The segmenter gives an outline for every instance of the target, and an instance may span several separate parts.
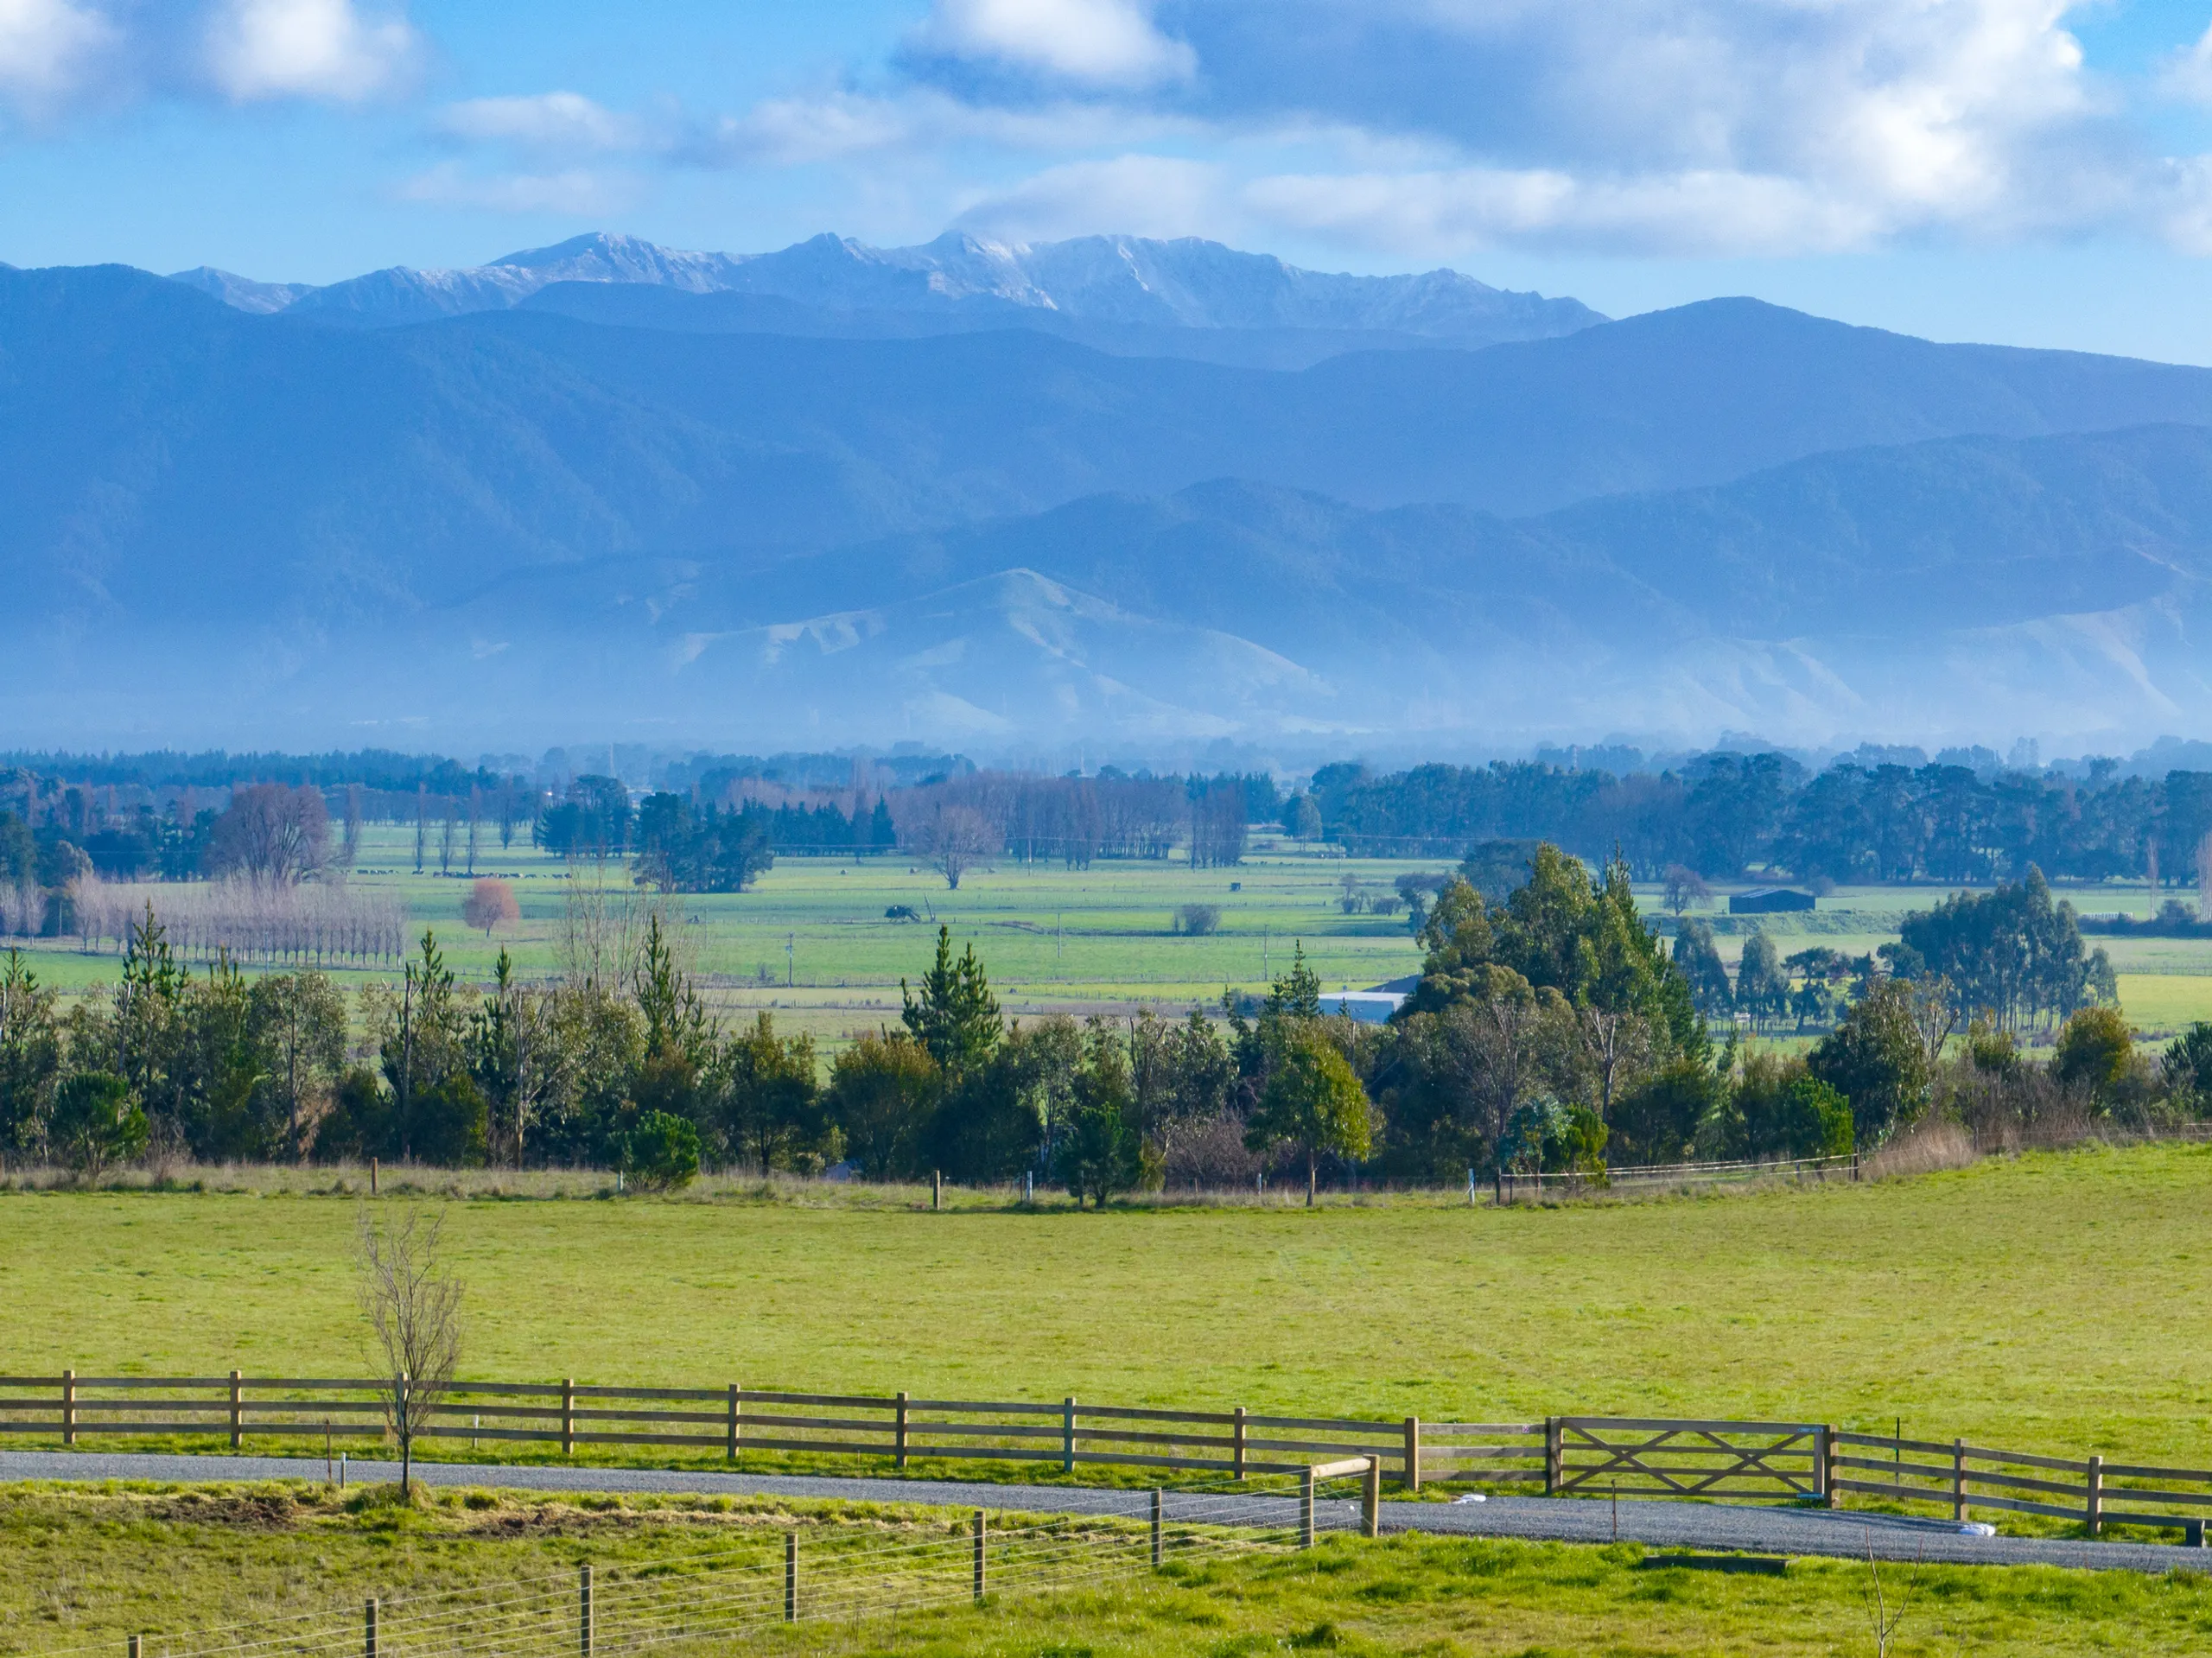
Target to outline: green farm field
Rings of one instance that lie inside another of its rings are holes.
[[[904,1655],[1189,1654],[1234,1658],[1316,1648],[1351,1655],[1771,1654],[1791,1658],[1876,1650],[1865,1605],[1867,1568],[1843,1560],[1794,1560],[1782,1579],[1637,1569],[1643,1549],[1396,1536],[1376,1541],[1327,1536],[1313,1551],[1187,1559],[968,1604],[960,1599],[963,1515],[920,1509],[720,1498],[522,1500],[514,1494],[457,1491],[410,1511],[301,1483],[182,1490],[150,1486],[14,1488],[0,1497],[0,1553],[31,1566],[0,1575],[0,1629],[13,1654],[118,1653],[142,1631],[155,1658],[283,1629],[304,1649],[309,1630],[355,1648],[361,1600],[383,1598],[382,1642],[405,1654],[416,1608],[434,1617],[443,1594],[473,1604],[548,1592],[546,1651],[565,1633],[577,1564],[590,1561],[600,1585],[596,1637],[616,1651],[636,1633],[625,1624],[626,1586],[644,1579],[656,1597],[777,1593],[785,1534],[798,1537],[803,1563],[918,1549],[910,1581],[940,1601],[886,1616],[755,1627],[739,1638],[748,1651],[798,1655],[859,1650]],[[1890,1651],[2024,1658],[2087,1652],[2200,1652],[2212,1637],[2212,1586],[2200,1572],[2081,1572],[2026,1567],[1884,1568],[1885,1592],[1911,1590]],[[1142,1534],[1107,1521],[1022,1526],[1033,1548],[1065,1551],[1071,1580],[1086,1566],[1128,1560]],[[731,1636],[672,1640],[656,1630],[672,1655],[730,1651]]]
[[[835,1044],[848,1032],[897,1019],[899,981],[927,969],[938,922],[950,926],[957,948],[972,941],[1009,1013],[1127,1011],[1145,1004],[1171,1013],[1217,1000],[1225,987],[1261,988],[1302,947],[1327,988],[1356,988],[1418,971],[1421,954],[1403,916],[1345,915],[1341,904],[1346,874],[1380,894],[1402,873],[1443,868],[1444,863],[1354,861],[1262,849],[1237,870],[1192,870],[1183,864],[1103,862],[1086,871],[1005,862],[969,872],[956,892],[926,867],[899,859],[781,858],[748,893],[672,899],[692,969],[709,981],[710,1000],[728,1016],[771,1008],[780,1024]],[[412,873],[412,833],[372,825],[353,883],[399,894],[415,928],[434,927],[450,963],[468,978],[485,979],[503,945],[527,977],[556,973],[569,867],[524,845],[480,851],[477,870],[513,881],[523,918],[493,939],[468,931],[460,914],[470,885],[466,876]],[[119,958],[48,941],[30,952],[45,981],[78,990],[113,982]],[[1219,906],[1220,931],[1196,937],[1171,931],[1175,910],[1189,903]],[[886,918],[897,905],[915,910],[921,922]],[[340,969],[342,982],[389,975]]]
[[[1086,871],[1005,861],[969,872],[955,892],[925,866],[892,857],[860,860],[783,856],[750,893],[674,899],[690,956],[720,1012],[741,1019],[761,1008],[835,1049],[848,1034],[896,1018],[899,979],[925,968],[938,921],[951,927],[957,946],[973,942],[1009,1013],[1122,1013],[1147,1005],[1168,1013],[1216,1001],[1224,988],[1259,988],[1302,946],[1326,989],[1358,988],[1418,971],[1421,955],[1403,917],[1343,912],[1346,878],[1369,894],[1387,894],[1399,875],[1445,870],[1448,860],[1350,860],[1261,836],[1242,867],[1193,871],[1181,863],[1102,861]],[[526,976],[556,972],[568,866],[521,842],[504,850],[487,835],[475,867],[514,882],[523,919],[492,939],[469,931],[460,917],[467,877],[412,873],[412,830],[371,825],[353,882],[404,899],[414,928],[434,927],[453,966],[480,981],[504,945]],[[1732,962],[1755,924],[1773,935],[1785,953],[1816,943],[1859,955],[1895,937],[1903,914],[1938,902],[1948,888],[1838,887],[1812,914],[1729,917],[1725,887],[1699,915],[1714,926],[1723,956]],[[2166,1033],[2212,1013],[2212,940],[2109,939],[2103,942],[2120,976],[2123,1004],[2146,1036]],[[112,983],[120,971],[115,948],[87,955],[70,941],[43,941],[28,950],[45,981],[81,993]],[[2084,912],[2148,915],[2158,907],[2145,886],[2114,883],[2061,891]],[[1198,937],[1170,931],[1179,905],[1217,905],[1220,931]],[[1648,913],[1664,913],[1656,886],[1638,892]],[[894,905],[917,911],[921,923],[886,918]],[[342,981],[389,975],[339,969]]]
[[[1522,1420],[1558,1411],[1811,1420],[2013,1448],[2203,1467],[2212,1461],[2212,1300],[2205,1296],[2212,1147],[2170,1144],[2037,1154],[1909,1178],[1701,1198],[1505,1210],[1405,1198],[1295,1207],[1137,1207],[1084,1215],[976,1192],[944,1214],[918,1200],[798,1185],[798,1200],[465,1200],[447,1205],[450,1258],[468,1287],[470,1375],[1004,1397],[1475,1420]],[[346,1374],[359,1359],[348,1250],[359,1203],[346,1197],[19,1190],[0,1194],[0,1289],[7,1372]]]

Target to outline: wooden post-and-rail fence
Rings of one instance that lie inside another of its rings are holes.
[[[2113,1524],[2173,1529],[2200,1547],[2212,1501],[2212,1471],[2056,1457],[1852,1432],[1828,1424],[1560,1415],[1526,1423],[1440,1422],[1083,1404],[976,1401],[751,1389],[585,1385],[569,1378],[553,1383],[460,1382],[444,1390],[417,1438],[486,1443],[656,1447],[714,1453],[733,1463],[749,1452],[879,1458],[902,1471],[912,1462],[1045,1463],[1070,1476],[1084,1466],[1156,1468],[1194,1475],[1362,1477],[1374,1489],[1387,1471],[1409,1492],[1431,1480],[1541,1489],[1547,1495],[1795,1502],[1835,1507],[1849,1493],[1936,1506],[1963,1523],[1977,1508],[2079,1520],[2093,1536]],[[87,1436],[219,1438],[235,1451],[251,1439],[384,1439],[391,1384],[361,1378],[84,1376],[70,1369],[57,1376],[0,1376],[0,1435],[54,1437],[73,1446]]]
[[[417,1439],[557,1445],[565,1455],[588,1445],[655,1446],[716,1453],[733,1462],[748,1452],[880,1458],[903,1471],[912,1460],[1055,1463],[1064,1474],[1084,1466],[1131,1466],[1233,1476],[1300,1474],[1318,1462],[1370,1460],[1415,1490],[1426,1477],[1524,1482],[1541,1477],[1542,1424],[1464,1424],[1260,1414],[1244,1407],[1205,1411],[1083,1404],[1071,1396],[1052,1404],[750,1389],[584,1385],[567,1377],[556,1383],[461,1382],[442,1389]],[[384,1439],[391,1383],[372,1378],[86,1376],[69,1369],[59,1376],[0,1376],[0,1434],[58,1436],[68,1446],[88,1436],[221,1436],[236,1450],[249,1439]]]

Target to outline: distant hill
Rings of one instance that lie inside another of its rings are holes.
[[[317,327],[291,306],[249,311],[174,281],[104,267],[0,274],[0,589],[9,595],[11,673],[0,687],[0,730],[41,742],[164,738],[238,743],[352,740],[536,741],[620,727],[732,740],[1319,732],[1585,737],[1603,730],[2001,736],[2014,730],[2156,734],[2196,712],[2212,670],[2196,644],[2212,507],[2212,372],[2085,355],[1937,345],[1729,300],[1481,349],[1359,350],[1291,371],[1100,350],[1027,327],[880,339],[750,330],[732,309],[801,302],[663,283],[541,285],[522,306],[371,329]],[[648,296],[628,327],[582,320],[557,302],[577,293]],[[1100,328],[1183,327],[1102,316]]]

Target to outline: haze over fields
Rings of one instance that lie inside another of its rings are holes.
[[[681,252],[594,234],[463,270],[388,270],[323,287],[106,266],[0,270],[0,582],[11,595],[0,724],[54,742],[315,743],[351,732],[435,745],[554,741],[585,731],[746,744],[944,740],[986,748],[1103,739],[1463,745],[1754,730],[1771,740],[2045,738],[2115,745],[2200,727],[2212,713],[2212,371],[2070,353],[1933,343],[1728,298],[1611,321],[1572,300],[1503,291],[1449,271],[1378,278],[1321,275],[1197,239],[996,243],[963,234],[889,251],[825,236],[757,257]]]

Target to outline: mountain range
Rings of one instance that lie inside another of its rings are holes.
[[[265,283],[204,267],[174,276],[238,308],[336,326],[386,327],[530,306],[616,325],[884,339],[1013,327],[1052,333],[1109,352],[1301,366],[1345,349],[1438,345],[1468,346],[1562,335],[1606,320],[1576,301],[1500,290],[1452,270],[1377,276],[1313,272],[1204,240],[1093,237],[1033,245],[993,242],[952,232],[925,245],[885,250],[827,233],[775,252],[741,256],[668,250],[632,237],[595,232],[461,270],[386,269],[326,286]]]
[[[1170,746],[1229,738],[1304,752],[1471,750],[1623,733],[1704,741],[1726,728],[1813,743],[1841,737],[2136,741],[2212,715],[2206,595],[2212,575],[2212,372],[2082,354],[1936,344],[1731,299],[1618,321],[1445,272],[1409,278],[1327,277],[1211,245],[1103,238],[1014,250],[957,238],[887,252],[825,237],[765,257],[682,254],[601,236],[457,272],[387,271],[319,289],[111,266],[0,272],[0,568],[13,671],[0,681],[0,727],[27,741],[537,743],[592,734],[729,744],[944,741],[1007,753],[1091,740]]]

